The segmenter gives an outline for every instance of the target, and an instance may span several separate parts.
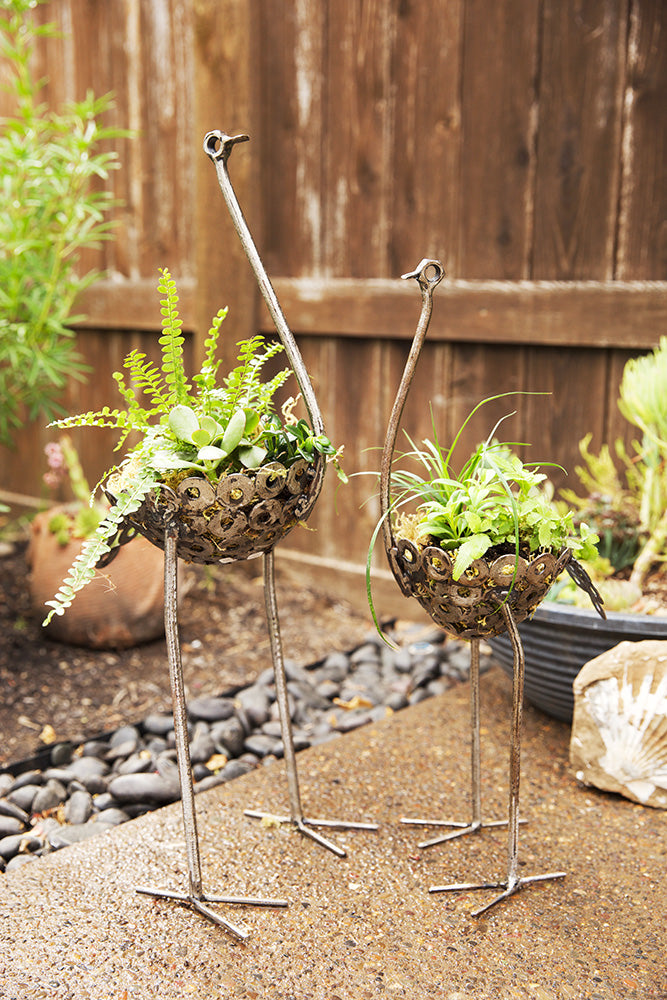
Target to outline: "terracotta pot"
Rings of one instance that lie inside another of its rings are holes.
[[[143,537],[137,537],[121,548],[114,560],[105,568],[98,570],[94,579],[78,593],[71,607],[61,616],[55,616],[44,632],[51,639],[96,649],[111,648],[125,648],[160,637],[164,631],[163,608],[163,588],[164,558],[162,552]],[[42,619],[46,613],[45,602],[53,598],[81,548],[81,541],[73,540],[63,547],[47,527],[57,508],[37,514],[32,524],[28,560],[30,571],[29,582],[33,612]],[[181,584],[178,597],[184,597],[185,589]]]
[[[544,602],[536,611],[533,618],[522,623],[519,628],[525,655],[525,694],[528,701],[551,716],[568,722],[572,720],[574,704],[573,683],[583,666],[590,660],[626,640],[634,642],[645,639],[667,639],[667,617],[616,612],[608,612],[607,620],[603,620],[592,610],[575,608],[555,602]],[[513,658],[509,636],[502,635],[489,639],[495,657],[504,671],[511,677]]]

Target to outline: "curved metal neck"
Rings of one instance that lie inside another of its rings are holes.
[[[217,129],[206,134],[204,141],[204,150],[215,166],[219,184],[236,230],[249,261],[280,338],[302,394],[313,432],[317,434],[323,433],[323,419],[306,368],[294,337],[286,321],[234,191],[227,168],[227,162],[234,145],[249,140],[248,135],[229,136]]]
[[[404,406],[431,319],[433,290],[445,275],[443,266],[438,260],[423,259],[414,271],[401,276],[405,279],[414,278],[419,282],[422,298],[422,307],[414,338],[404,370],[390,417],[382,455],[380,479],[380,497],[383,537],[387,553],[393,546],[393,535],[389,511],[390,505],[391,469],[398,430]]]

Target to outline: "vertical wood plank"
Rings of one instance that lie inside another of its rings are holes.
[[[394,171],[393,200],[388,209],[392,218],[388,276],[396,276],[414,268],[423,257],[440,258],[451,275],[459,273],[456,241],[459,228],[459,186],[461,123],[460,90],[463,0],[444,0],[436,4],[400,4],[398,10],[395,45],[392,54],[391,86],[395,92],[393,167]]]
[[[527,396],[525,406],[526,440],[532,442],[530,452],[535,461],[554,462],[562,465],[571,478],[580,459],[578,443],[590,431],[599,442],[605,429],[606,403],[606,369],[604,353],[594,349],[578,349],[574,364],[571,354],[551,348],[529,348],[525,386],[532,391],[550,393],[546,396]],[[569,483],[568,476],[554,468],[549,476],[558,488]]]
[[[462,149],[460,190],[461,206],[461,229],[459,235],[459,277],[517,279],[528,277],[531,242],[537,59],[540,5],[519,0],[498,0],[492,4],[477,0],[466,0],[462,62]]]
[[[229,0],[194,0],[195,78],[196,196],[197,334],[195,344],[196,364],[202,359],[204,341],[212,317],[220,307],[227,305],[230,311],[223,328],[222,355],[224,366],[230,367],[236,358],[235,343],[256,333],[258,298],[257,285],[226,208],[213,165],[202,150],[204,134],[217,128],[230,135],[255,132],[257,101],[256,80],[257,36],[256,4],[251,0],[242,4]],[[242,209],[261,252],[262,240],[258,187],[260,149],[257,140],[237,147],[230,156],[229,169]]]
[[[626,3],[597,0],[583,4],[578,0],[545,0],[542,50],[538,150],[535,205],[535,232],[532,277],[542,279],[607,279],[612,278],[619,183],[619,166],[626,22]]]
[[[667,112],[667,5],[661,0],[632,0],[628,56],[628,75],[625,99],[625,117],[623,143],[623,178],[616,276],[622,279],[667,279]]]
[[[394,164],[391,151],[394,146],[395,92],[391,82],[391,61],[396,32],[396,18],[392,6],[381,0],[357,0],[348,4],[329,5],[327,80],[328,84],[323,153],[325,207],[325,269],[331,276],[375,277],[388,275],[394,196]]]

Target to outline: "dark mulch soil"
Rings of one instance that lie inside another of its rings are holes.
[[[44,746],[45,727],[52,727],[51,739],[75,741],[111,730],[127,722],[140,721],[148,712],[169,710],[171,705],[165,643],[163,639],[122,651],[93,651],[52,641],[30,613],[24,548],[20,545],[0,559],[0,767],[30,756]],[[190,567],[195,582],[184,600],[179,620],[187,697],[219,693],[251,682],[271,661],[264,606],[261,559],[249,562],[212,567]],[[340,602],[309,589],[283,584],[278,568],[277,585],[284,656],[303,664],[314,663],[332,650],[350,650],[367,636],[370,620]]]

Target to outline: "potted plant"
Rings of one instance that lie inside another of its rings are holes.
[[[117,203],[106,185],[111,171],[119,167],[118,153],[108,148],[108,141],[130,133],[100,124],[100,120],[112,107],[111,94],[96,98],[92,93],[54,113],[38,100],[44,81],[33,78],[35,40],[56,35],[54,24],[36,25],[33,15],[37,0],[4,0],[0,17],[0,55],[8,69],[6,86],[15,109],[15,116],[3,118],[0,134],[0,168],[3,196],[0,218],[0,444],[13,446],[15,433],[28,421],[44,416],[49,420],[64,412],[59,399],[68,378],[84,379],[88,369],[76,349],[72,326],[77,318],[72,312],[80,292],[99,276],[97,271],[81,267],[82,252],[110,237],[113,224],[107,216]]]
[[[91,585],[69,615],[55,618],[49,625],[49,637],[66,643],[93,648],[124,648],[159,637],[164,632],[163,609],[163,562],[160,552],[141,537],[137,537],[105,568],[98,567]],[[74,499],[65,503],[58,503],[37,514],[30,523],[27,556],[30,594],[33,611],[38,614],[55,591],[87,539],[94,535],[107,513],[109,505],[101,500],[90,502],[90,490],[69,435],[64,435],[56,442],[50,442],[45,449],[49,466],[43,480],[53,490],[60,489],[64,483],[69,486]],[[187,580],[182,572],[178,596],[183,597],[187,591]]]
[[[110,507],[91,536],[86,540],[56,596],[46,604],[51,607],[44,624],[68,610],[78,592],[93,580],[99,560],[107,558],[128,526],[160,548],[164,546],[164,512],[171,507],[178,520],[178,555],[187,561],[204,563],[242,559],[269,551],[280,537],[306,518],[317,494],[325,460],[333,460],[339,471],[338,454],[324,434],[314,434],[306,420],[294,416],[295,400],[286,401],[280,415],[274,411],[273,397],[292,372],[286,368],[264,382],[261,377],[264,365],[284,348],[278,343],[266,344],[260,335],[239,343],[238,366],[220,380],[216,356],[220,329],[227,311],[221,308],[214,319],[206,343],[206,354],[201,370],[188,382],[183,363],[183,344],[176,286],[167,268],[161,270],[158,288],[162,298],[161,368],[149,363],[141,352],[132,351],[123,363],[131,379],[118,372],[113,375],[127,408],[108,408],[55,421],[58,427],[90,426],[118,428],[120,449],[132,433],[138,438],[121,461],[102,478]]]
[[[592,557],[597,536],[584,521],[575,525],[572,511],[557,508],[543,488],[546,476],[535,464],[524,464],[512,450],[516,445],[496,440],[499,423],[456,472],[453,465],[454,451],[466,426],[481,406],[505,393],[482,401],[470,412],[451,445],[444,449],[436,437],[417,446],[409,438],[411,450],[397,457],[396,462],[416,461],[418,469],[392,468],[388,556],[392,570],[404,593],[415,597],[439,626],[460,638],[487,637],[506,631],[502,608],[507,604],[517,622],[530,615],[562,571],[573,568],[573,560]],[[581,587],[587,580],[573,569]],[[379,524],[371,544],[371,552],[379,531]],[[371,610],[377,624],[369,587]]]
[[[564,489],[562,498],[576,509],[575,521],[590,523],[600,537],[595,552],[585,565],[604,599],[608,614],[605,622],[581,606],[575,590],[561,583],[552,589],[547,600],[520,629],[526,653],[526,693],[530,701],[556,717],[570,722],[573,710],[572,683],[586,662],[622,641],[667,638],[667,602],[665,598],[665,544],[667,537],[667,338],[663,338],[652,353],[627,361],[620,386],[619,409],[628,422],[641,431],[641,440],[633,440],[629,451],[620,438],[615,445],[615,459],[607,444],[595,455],[590,449],[591,436],[587,434],[579,444],[584,464],[576,469],[584,493]],[[490,643],[503,669],[509,670],[511,655],[506,639],[499,637]]]

